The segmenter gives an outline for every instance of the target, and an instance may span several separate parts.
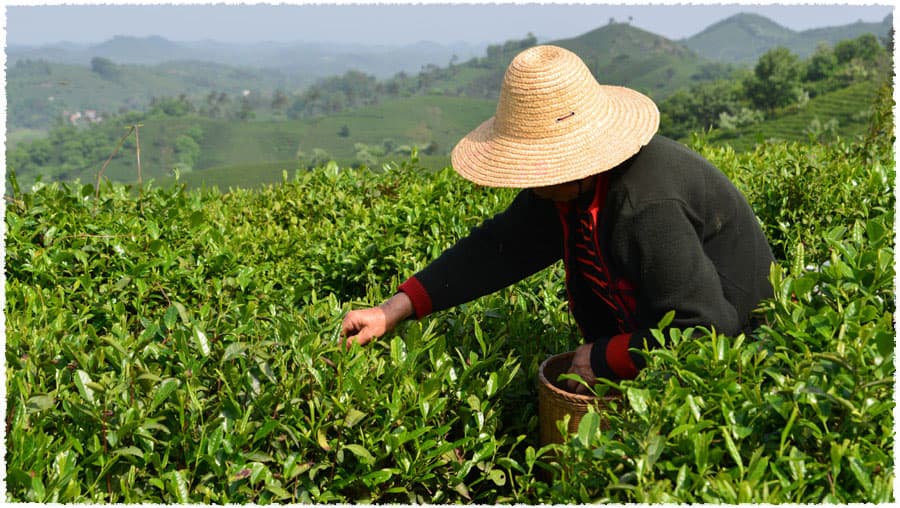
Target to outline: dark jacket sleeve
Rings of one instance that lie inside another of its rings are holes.
[[[551,201],[538,198],[531,190],[522,190],[506,210],[473,229],[467,237],[463,238],[400,287],[413,298],[417,318],[422,318],[426,314],[458,305],[508,286],[548,266],[562,257],[562,231],[555,207]]]

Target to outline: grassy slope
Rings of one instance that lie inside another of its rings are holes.
[[[433,141],[439,146],[433,156],[419,156],[424,166],[431,168],[445,167],[449,162],[448,152],[460,138],[494,113],[495,102],[488,100],[440,96],[419,96],[405,99],[390,101],[380,105],[312,120],[252,122],[218,121],[192,117],[147,121],[141,130],[142,160],[145,177],[166,178],[177,159],[169,144],[192,125],[199,125],[203,130],[201,154],[193,172],[183,174],[186,182],[226,188],[233,186],[250,186],[280,181],[282,170],[294,171],[297,167],[296,153],[299,147],[309,156],[315,147],[323,149],[343,165],[352,165],[355,157],[355,142],[380,146],[385,139],[393,139],[397,145],[415,145],[421,148]],[[122,156],[112,163],[106,173],[111,178],[124,181],[134,181],[136,162],[133,153],[123,151]],[[341,137],[337,134],[344,125],[350,126],[349,136]],[[388,154],[383,161],[399,159],[396,154]]]
[[[495,105],[493,101],[440,96],[420,96],[402,100],[395,100],[371,107],[310,120],[279,122],[212,122],[205,130],[203,155],[197,165],[200,169],[262,161],[267,162],[293,160],[299,147],[309,155],[314,148],[320,148],[337,158],[352,158],[355,154],[354,143],[381,145],[385,139],[393,139],[396,143],[423,146],[432,141],[437,142],[439,153],[447,153],[460,137],[494,113]],[[345,124],[350,131],[346,138],[337,134]]]
[[[863,132],[868,124],[871,101],[879,87],[874,82],[856,84],[846,88],[811,99],[803,108],[796,108],[776,118],[747,127],[736,133],[714,131],[708,139],[715,144],[728,144],[738,151],[750,150],[759,142],[772,139],[791,141],[809,141],[808,128],[816,120],[823,124],[833,118],[838,120],[837,134],[847,139]]]
[[[789,47],[790,42],[796,38],[796,33],[762,16],[751,14],[738,14],[713,25],[703,31],[683,41],[685,45],[709,58],[722,61],[754,63],[758,57],[769,48],[776,46],[784,46]]]

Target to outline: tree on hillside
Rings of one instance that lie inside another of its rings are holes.
[[[223,109],[224,105],[227,101],[227,96],[224,92],[220,93],[214,91],[210,91],[206,98],[206,109],[201,112],[210,118],[218,118],[223,115]]]
[[[181,94],[178,98],[167,97],[161,98],[152,97],[150,104],[150,114],[169,116],[183,116],[195,111],[195,108],[185,94]]]
[[[275,91],[271,105],[272,109],[277,111],[282,112],[288,107],[289,103],[288,96],[281,90],[279,89]]]
[[[786,48],[780,47],[770,50],[762,55],[755,66],[753,74],[747,77],[743,84],[746,96],[757,109],[768,111],[794,103],[801,93],[801,66],[797,57]]]
[[[826,43],[820,43],[813,54],[809,59],[806,66],[805,77],[805,81],[819,81],[827,78],[833,75],[837,67],[838,61],[832,48]]]
[[[679,90],[660,104],[661,115],[660,124],[660,130],[669,136],[682,137],[694,131],[702,131],[717,126],[723,114],[728,115],[733,115],[740,111],[742,101],[740,84],[735,81],[720,80],[712,82],[698,84],[687,90]]]
[[[103,78],[109,80],[117,79],[119,75],[119,71],[116,65],[111,60],[100,57],[94,57],[91,61],[91,70]]]
[[[486,50],[488,61],[504,60],[507,57],[511,58],[520,51],[536,45],[537,39],[533,34],[529,32],[524,39],[518,40],[509,40],[501,45],[489,45]]]
[[[201,151],[200,145],[190,135],[182,135],[175,139],[175,153],[179,159],[179,165],[181,170],[189,169],[193,167],[199,158]]]
[[[238,118],[241,120],[250,120],[255,118],[255,114],[254,110],[253,101],[249,96],[243,96],[241,100],[241,107],[238,113]]]
[[[858,59],[864,62],[872,62],[885,51],[874,34],[869,33],[861,36],[856,39],[840,41],[835,45],[834,52],[838,62],[842,64],[848,63],[854,59]]]

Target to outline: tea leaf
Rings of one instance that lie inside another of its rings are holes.
[[[640,415],[643,417],[647,415],[648,409],[648,401],[650,398],[650,394],[648,390],[629,387],[626,392],[627,396],[632,408]]]
[[[356,425],[360,421],[366,417],[366,414],[352,407],[348,412],[344,419],[343,425],[346,427],[352,427]]]
[[[349,444],[344,446],[344,449],[348,450],[361,459],[364,464],[371,464],[375,462],[375,458],[370,454],[370,452],[363,447],[359,445],[355,444]]]
[[[326,452],[331,450],[331,446],[329,444],[323,429],[319,429],[317,432],[317,441],[320,447]]]
[[[855,456],[849,456],[847,459],[850,469],[857,481],[866,493],[871,492],[872,488],[872,484],[870,479],[871,474],[859,458]]]
[[[588,412],[582,416],[582,418],[578,425],[577,434],[578,438],[583,446],[589,446],[592,437],[597,431],[599,427],[600,416],[594,412]]]
[[[53,408],[56,406],[56,400],[51,395],[37,395],[29,398],[26,402],[26,406],[30,412],[38,412]]]
[[[489,376],[486,385],[486,395],[489,397],[493,396],[496,393],[498,386],[497,387],[498,379],[496,372],[492,372]]]
[[[177,379],[171,378],[167,378],[160,382],[157,388],[156,393],[150,406],[150,412],[152,412],[159,406],[166,401],[169,396],[177,389],[180,383]]]
[[[741,456],[728,430],[726,427],[720,427],[722,437],[723,437],[726,445],[726,449],[738,467],[740,476],[744,476],[744,468]]]
[[[178,502],[182,504],[186,504],[190,502],[188,491],[189,491],[189,486],[181,470],[171,472],[171,481],[172,489],[176,495]]]
[[[94,403],[94,390],[89,385],[92,381],[88,373],[78,368],[75,373],[74,380],[77,388],[83,399],[84,399],[90,403]]]
[[[209,342],[204,332],[198,328],[194,326],[194,338],[199,350],[204,357],[208,357],[210,353],[210,349]]]
[[[371,486],[377,486],[386,483],[393,477],[396,470],[385,468],[370,473],[362,477],[364,484]]]

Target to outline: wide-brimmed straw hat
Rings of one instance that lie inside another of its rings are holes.
[[[456,145],[451,154],[451,165],[462,177],[484,186],[526,188],[547,186],[581,179],[613,168],[628,159],[648,143],[658,129],[659,112],[653,101],[641,93],[624,87],[600,85],[580,58],[566,49],[547,45],[533,47],[522,52],[513,59],[505,74],[495,115],[468,134]]]

